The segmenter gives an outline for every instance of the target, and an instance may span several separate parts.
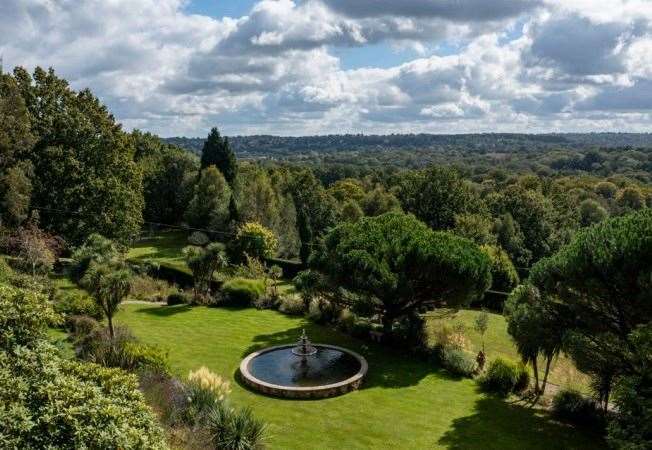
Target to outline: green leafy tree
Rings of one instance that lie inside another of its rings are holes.
[[[231,198],[231,190],[222,173],[214,166],[210,166],[202,171],[200,180],[196,186],[194,194],[186,212],[186,218],[191,225],[197,227],[206,227],[219,230],[226,228],[229,218],[229,202]]]
[[[606,219],[609,215],[605,208],[604,208],[596,201],[592,199],[586,199],[580,203],[580,221],[581,225],[585,226],[589,226],[600,222]]]
[[[474,321],[474,328],[477,333],[480,334],[482,341],[482,352],[485,353],[485,344],[484,337],[488,328],[489,321],[489,317],[488,313],[483,309],[476,317]]]
[[[354,308],[378,315],[381,319],[386,333],[390,333],[395,320],[408,316],[423,304],[445,305],[451,307],[466,305],[473,299],[483,295],[490,283],[490,261],[472,242],[444,232],[434,232],[413,216],[400,213],[389,213],[373,218],[365,218],[354,224],[344,224],[337,227],[326,236],[323,249],[311,259],[311,265],[326,277],[327,283],[323,294],[331,296],[343,289],[354,294],[347,300]]]
[[[496,237],[493,233],[493,222],[489,216],[480,214],[460,214],[455,216],[455,224],[453,232],[457,235],[471,240],[480,245],[490,245],[496,243]]]
[[[57,317],[47,296],[32,291],[16,289],[0,284],[0,402],[2,406],[0,425],[0,441],[3,448],[29,449],[44,448],[72,449],[83,448],[144,448],[156,450],[166,450],[165,436],[139,389],[136,376],[117,369],[109,369],[93,364],[62,358],[59,353],[47,340],[47,326],[57,324]]]
[[[400,201],[391,193],[386,191],[380,186],[378,186],[364,196],[360,204],[366,216],[377,216],[388,212],[401,210]]]
[[[606,199],[611,199],[615,197],[618,190],[618,187],[614,183],[607,181],[603,181],[596,184],[593,190],[599,195]]]
[[[35,141],[34,137],[31,131],[31,124],[30,117],[19,87],[15,79],[9,75],[0,73],[0,176],[7,169],[15,165],[15,163],[31,151]]]
[[[130,294],[133,275],[129,269],[119,264],[103,264],[92,262],[82,280],[82,284],[91,294],[104,313],[108,321],[108,328],[112,342],[115,336],[113,322],[113,318],[118,309],[120,304]]]
[[[49,248],[48,243],[40,231],[33,227],[22,228],[17,232],[18,255],[21,260],[24,267],[31,272],[32,276],[39,274],[48,274],[53,268],[55,261],[55,256],[52,250]]]
[[[603,351],[624,356],[629,345],[628,336],[637,326],[649,323],[652,318],[652,295],[650,275],[652,267],[652,210],[647,209],[622,217],[609,219],[599,224],[581,231],[571,243],[563,248],[556,254],[537,263],[530,272],[530,280],[544,292],[558,299],[559,316],[565,319],[567,328],[594,340],[605,337],[602,347]]]
[[[360,203],[365,196],[365,191],[359,180],[351,178],[347,178],[345,179],[339,180],[334,183],[328,189],[329,194],[333,196],[338,202],[343,203],[353,200],[354,201]]]
[[[508,332],[514,341],[517,349],[524,363],[532,364],[535,380],[535,392],[542,395],[545,391],[550,368],[553,359],[558,356],[562,349],[566,331],[562,322],[557,315],[549,298],[541,294],[538,289],[530,285],[526,284],[519,286],[512,291],[505,304],[505,315],[507,316]],[[542,355],[545,359],[544,377],[539,387],[539,374],[538,359]]]
[[[235,155],[230,146],[228,138],[221,136],[217,128],[212,128],[203,146],[201,157],[201,170],[205,169],[211,166],[215,166],[223,175],[228,184],[233,188],[237,174],[237,163]]]
[[[632,335],[641,327],[648,326],[652,318],[651,298],[652,246],[652,210],[643,210],[623,217],[609,219],[580,232],[573,241],[553,256],[537,263],[530,272],[530,280],[544,292],[557,300],[554,304],[558,322],[581,343],[590,343],[590,347],[570,352],[571,356],[577,359],[577,363],[594,376],[594,384],[604,401],[608,401],[611,380],[615,377],[640,376],[636,362],[640,357],[639,350],[632,342]],[[586,364],[586,355],[591,350],[593,359],[590,365]]]
[[[435,230],[444,230],[453,228],[455,224],[455,215],[480,212],[483,208],[481,199],[455,169],[438,166],[433,166],[426,170],[406,175],[402,179],[398,195],[404,210],[411,213]]]
[[[194,246],[188,246],[183,249],[183,253],[187,264],[192,272],[194,281],[194,295],[198,299],[206,295],[210,294],[210,288],[215,272],[227,266],[227,260],[224,254],[222,245],[218,243],[211,243],[204,247]]]
[[[273,257],[278,249],[278,239],[271,230],[256,222],[248,222],[243,224],[238,228],[235,239],[230,244],[229,250],[232,260],[238,262],[245,261],[247,256],[255,259],[262,260]]]
[[[162,145],[158,139],[148,134],[142,135],[134,133],[132,135],[136,141],[137,154],[142,153],[139,164],[143,170],[143,187],[145,207],[143,214],[146,221],[170,224],[177,224],[183,216],[179,213],[185,211],[192,199],[199,169],[199,163],[197,157],[185,150]],[[155,139],[157,143],[151,143],[150,139]],[[146,145],[146,149],[141,148]]]
[[[536,261],[551,254],[555,249],[552,245],[551,237],[554,230],[553,220],[554,214],[551,201],[538,191],[528,190],[518,185],[510,185],[502,192],[492,195],[488,200],[489,204],[495,215],[509,214],[518,225],[523,235],[523,244],[532,255],[532,259]],[[509,245],[505,249],[509,251]]]
[[[303,169],[294,173],[289,185],[289,191],[292,196],[296,208],[298,233],[301,242],[300,253],[301,260],[306,263],[317,241],[331,228],[337,223],[337,214],[338,208],[337,201],[322,186],[309,169]]]
[[[121,253],[118,247],[114,242],[99,234],[95,233],[90,235],[85,239],[84,243],[75,250],[72,255],[73,265],[73,275],[78,280],[82,278],[92,263],[104,264],[109,263],[119,257]]]
[[[630,337],[629,341],[632,349],[632,362],[635,370],[633,374],[620,378],[615,390],[614,401],[618,413],[613,418],[608,428],[607,441],[613,448],[634,449],[638,450],[650,448],[652,441],[652,325],[640,326]]]
[[[618,193],[616,200],[617,205],[620,207],[623,212],[636,211],[645,208],[645,198],[642,193],[640,189],[631,186],[625,188]]]
[[[142,222],[143,198],[142,189],[142,174],[134,159],[133,141],[119,126],[103,104],[88,90],[77,92],[72,91],[65,80],[57,77],[53,70],[45,71],[40,68],[35,69],[33,79],[24,69],[18,68],[13,72],[31,119],[31,130],[36,140],[34,147],[26,156],[34,166],[32,205],[47,209],[41,211],[41,226],[46,230],[61,234],[75,242],[80,242],[93,231],[116,239],[127,240],[139,232]]]
[[[0,221],[13,226],[18,226],[28,218],[32,191],[32,183],[30,177],[32,167],[29,162],[25,161],[17,164],[7,169],[4,174],[0,174],[0,203],[1,207]]]
[[[358,203],[354,200],[348,200],[343,204],[341,213],[341,217],[343,221],[350,222],[356,222],[364,217],[364,213],[362,209]]]
[[[493,290],[510,293],[515,286],[519,284],[519,276],[514,266],[507,253],[500,247],[489,245],[482,245],[481,250],[491,259],[492,288]]]
[[[508,254],[511,260],[522,267],[528,266],[532,258],[532,251],[526,247],[524,234],[521,230],[520,225],[515,221],[510,213],[506,213],[499,216],[496,220],[494,226],[494,233],[496,234],[498,243]]]
[[[240,219],[245,222],[257,222],[272,230],[276,228],[279,221],[279,196],[273,185],[271,180],[265,170],[249,166],[247,170],[243,170],[239,179],[240,189],[238,193],[238,202],[240,214]]]

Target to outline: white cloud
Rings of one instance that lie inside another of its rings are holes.
[[[645,0],[501,0],[494,2],[475,0],[355,0],[262,0],[240,19],[216,18],[185,13],[186,0],[3,0],[0,4],[0,50],[6,66],[52,66],[76,88],[89,87],[105,101],[127,128],[139,127],[165,135],[202,135],[213,125],[222,126],[227,133],[308,134],[312,133],[377,132],[563,131],[617,129],[639,130],[648,127],[652,105],[652,2]],[[333,52],[333,48],[354,48],[363,56],[370,45],[415,50],[421,57],[387,69],[381,60],[377,68],[347,69]],[[431,54],[433,48],[447,49],[443,55]]]

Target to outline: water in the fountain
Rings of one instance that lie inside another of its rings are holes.
[[[313,346],[304,331],[296,346],[282,348],[263,353],[252,360],[249,366],[249,370],[254,377],[269,383],[286,386],[307,387],[317,386],[340,382],[349,378],[357,373],[360,368],[360,362],[350,354],[331,347]]]

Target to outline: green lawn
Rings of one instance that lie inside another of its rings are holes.
[[[183,247],[188,245],[187,237],[188,233],[184,231],[170,231],[139,240],[127,253],[127,258],[136,261],[154,261],[158,263],[162,266],[167,266],[187,273],[191,273],[185,262],[182,252]]]
[[[541,412],[479,393],[474,381],[452,379],[445,373],[400,353],[361,343],[331,329],[275,312],[250,309],[241,310],[180,306],[171,307],[129,304],[123,306],[116,320],[129,326],[145,342],[158,345],[168,350],[173,370],[181,376],[203,365],[231,379],[233,387],[231,398],[236,405],[248,405],[269,424],[270,447],[274,449],[427,449],[438,448],[461,449],[544,449],[554,446],[566,449],[603,448],[602,441],[581,431],[552,422]],[[314,341],[347,346],[361,353],[368,359],[370,370],[362,390],[335,398],[316,401],[280,400],[252,393],[239,385],[234,378],[241,359],[250,352],[263,347],[295,341],[304,327]]]
[[[480,312],[476,310],[462,310],[458,311],[446,310],[437,310],[426,315],[428,328],[431,333],[442,324],[452,327],[456,324],[462,324],[464,328],[464,333],[468,341],[470,351],[477,352],[482,348],[482,338],[474,329],[474,320]],[[507,331],[507,323],[503,315],[489,313],[489,322],[487,331],[484,338],[486,354],[489,360],[499,357],[503,357],[516,361],[521,360]],[[588,377],[577,370],[571,360],[562,354],[561,356],[552,362],[549,378],[549,382],[562,386],[586,391],[588,386]],[[543,377],[544,360],[542,359],[539,364],[541,377]]]

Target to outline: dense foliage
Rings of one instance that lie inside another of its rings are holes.
[[[139,390],[136,378],[119,370],[63,359],[45,339],[45,328],[48,322],[56,320],[51,306],[45,297],[37,293],[0,285],[0,396],[0,445],[4,448],[140,448],[167,449],[162,431]]]
[[[408,315],[421,305],[431,303],[453,307],[467,304],[473,299],[483,295],[491,282],[489,258],[471,242],[445,232],[434,232],[413,216],[400,213],[388,213],[381,216],[363,219],[356,223],[344,224],[337,227],[326,237],[323,248],[313,259],[312,266],[322,272],[327,279],[326,290],[348,290],[353,294],[350,299],[355,309],[380,314],[386,332],[390,332],[395,320]]]

